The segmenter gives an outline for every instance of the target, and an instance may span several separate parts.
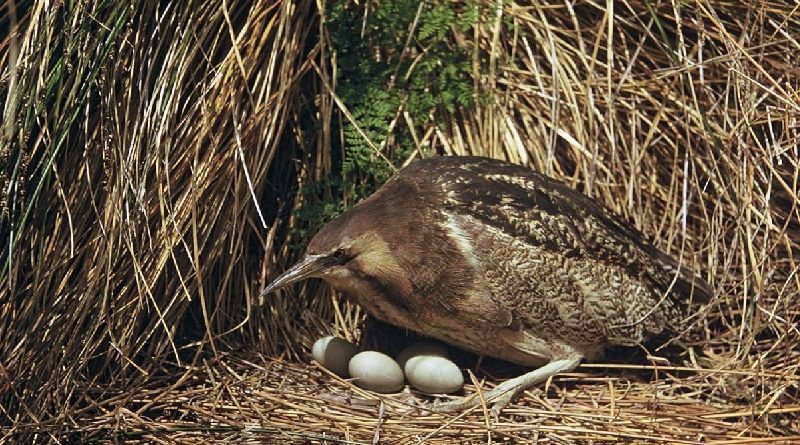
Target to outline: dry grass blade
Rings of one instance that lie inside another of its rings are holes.
[[[289,131],[300,97],[297,91],[307,71],[305,45],[314,21],[310,2],[242,2],[221,7],[215,2],[190,1],[160,5],[109,1],[47,7],[41,2],[16,4],[19,26],[2,39],[5,49],[18,48],[18,55],[3,51],[4,78],[14,72],[15,84],[5,83],[4,105],[13,123],[3,134],[3,235],[1,309],[2,400],[5,434],[14,434],[33,422],[57,431],[79,421],[72,410],[107,394],[86,395],[85,391],[110,382],[135,387],[159,372],[163,358],[192,362],[198,355],[179,352],[180,336],[199,335],[205,350],[215,350],[217,336],[229,330],[242,330],[262,266],[245,260],[254,245],[270,252],[275,235],[266,238],[259,214],[276,221],[277,208],[259,209],[254,197],[282,190],[281,176],[292,177],[289,145],[294,138]],[[265,351],[277,352],[278,344],[286,344],[277,331],[263,345]],[[265,179],[270,169],[277,170],[271,185]],[[265,317],[283,317],[289,309]]]

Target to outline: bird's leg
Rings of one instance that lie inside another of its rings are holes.
[[[496,416],[512,400],[521,393],[535,385],[557,374],[574,370],[578,365],[582,357],[577,355],[571,357],[552,361],[541,367],[515,378],[503,382],[483,396],[486,401],[493,401],[492,411]],[[436,405],[430,410],[434,412],[452,412],[461,411],[481,404],[480,396],[475,395],[457,400]]]

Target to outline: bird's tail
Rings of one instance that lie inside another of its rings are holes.
[[[655,249],[657,259],[662,265],[664,270],[668,275],[666,285],[671,287],[671,293],[687,303],[698,304],[704,304],[710,302],[714,292],[708,282],[699,274],[686,265],[678,263],[675,259]]]

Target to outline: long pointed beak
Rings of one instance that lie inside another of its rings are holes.
[[[322,261],[325,255],[310,255],[306,254],[302,260],[286,271],[271,282],[261,293],[258,297],[261,299],[270,293],[278,289],[313,276],[319,271],[325,267]]]

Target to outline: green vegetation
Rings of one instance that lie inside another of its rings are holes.
[[[336,62],[336,93],[352,115],[355,124],[341,116],[340,136],[332,141],[334,154],[341,154],[342,159],[335,159],[341,175],[303,188],[306,204],[296,212],[303,223],[302,235],[342,212],[347,207],[372,193],[393,174],[395,168],[419,149],[421,156],[428,156],[425,147],[417,147],[410,127],[401,113],[407,113],[417,135],[438,116],[473,106],[475,99],[471,56],[467,49],[452,44],[454,33],[463,33],[471,29],[478,19],[479,8],[475,2],[457,3],[441,1],[393,0],[369,3],[371,9],[365,13],[364,4],[356,5],[350,2],[331,2],[326,15],[326,28],[329,33]],[[325,200],[320,200],[322,189],[330,190]],[[382,147],[382,153],[376,153],[376,146]]]

